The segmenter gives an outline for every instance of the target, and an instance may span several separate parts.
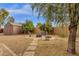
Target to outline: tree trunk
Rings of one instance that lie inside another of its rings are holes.
[[[75,54],[76,53],[75,49],[76,43],[76,37],[77,27],[77,23],[76,25],[73,21],[71,24],[70,22],[69,31],[70,33],[69,34],[68,47],[68,52],[72,54]]]

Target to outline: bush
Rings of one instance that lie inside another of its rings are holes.
[[[32,21],[28,20],[23,24],[22,25],[22,32],[24,33],[28,33],[29,35],[29,31],[31,34],[34,30],[34,26]]]

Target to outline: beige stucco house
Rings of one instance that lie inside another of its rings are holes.
[[[21,32],[22,26],[21,24],[11,23],[12,22],[8,23],[7,23],[4,28],[4,34],[19,34]]]

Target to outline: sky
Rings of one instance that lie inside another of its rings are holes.
[[[23,3],[24,4],[20,3],[0,3],[0,9],[5,9],[9,12],[9,16],[10,16],[14,17],[15,21],[15,23],[23,23],[27,20],[32,20],[35,26],[38,22],[44,23],[45,22],[45,18],[41,16],[41,18],[40,16],[38,20],[37,13],[39,12],[33,12],[31,6],[32,5],[25,3],[27,4]]]

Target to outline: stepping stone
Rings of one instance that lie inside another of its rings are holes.
[[[38,45],[38,43],[30,43],[30,45]]]
[[[33,39],[36,40],[38,40],[38,38]]]
[[[35,50],[37,46],[30,46],[25,50]]]
[[[32,43],[38,43],[38,41],[34,41],[33,39]]]
[[[32,39],[37,41],[39,40],[37,39]]]
[[[33,51],[34,52],[31,51],[27,51],[29,52],[25,52],[23,56],[34,56],[35,52]]]
[[[42,39],[43,40],[47,39],[43,36]]]
[[[49,39],[51,40],[56,39],[54,38],[56,37],[52,37],[52,38]]]

